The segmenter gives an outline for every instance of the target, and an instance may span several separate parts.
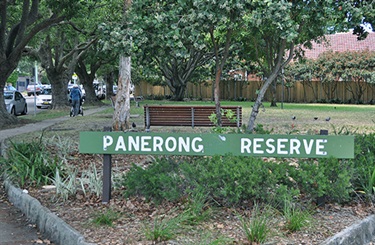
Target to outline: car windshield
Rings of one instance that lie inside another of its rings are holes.
[[[44,89],[42,93],[42,94],[47,95],[52,95],[52,90],[50,89]]]
[[[7,100],[12,100],[13,98],[13,93],[11,93],[5,92],[4,95],[4,99]]]

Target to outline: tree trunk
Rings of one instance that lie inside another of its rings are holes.
[[[129,124],[130,116],[130,92],[131,70],[131,57],[124,57],[124,55],[121,55],[120,58],[119,70],[118,91],[116,96],[115,105],[115,109],[113,117],[113,131],[124,131],[130,128],[130,122]]]
[[[84,87],[86,95],[85,102],[85,104],[95,105],[102,104],[102,102],[97,98],[94,87],[93,86],[93,80],[89,79],[90,80],[82,79],[81,83]]]
[[[86,95],[85,100],[85,104],[96,105],[101,105],[102,103],[96,96],[95,90],[93,84],[93,82],[95,78],[96,71],[98,70],[99,66],[95,64],[90,64],[90,71],[89,73],[84,62],[80,59],[75,69],[77,73],[80,80],[81,85],[84,87]]]
[[[70,106],[69,101],[68,92],[67,85],[68,87],[67,78],[67,74],[63,73],[61,74],[55,74],[52,81],[49,75],[48,77],[51,81],[52,91],[52,99],[53,97],[52,105],[52,109],[62,109],[66,108]]]
[[[186,90],[186,86],[181,85],[179,86],[175,86],[174,88],[175,90],[172,96],[172,100],[178,101],[182,101],[184,99],[184,95]]]
[[[12,125],[17,123],[17,117],[7,112],[5,104],[4,95],[4,93],[2,92],[0,94],[0,102],[1,100],[0,107],[0,128],[4,128],[5,126]],[[6,83],[7,77],[5,76],[1,76],[0,79],[0,91],[3,91]]]
[[[221,115],[222,117],[221,112],[220,95],[220,79],[222,72],[222,70],[218,67],[216,72],[215,81],[214,95],[216,112],[217,120],[217,126],[221,127],[222,124]]]
[[[270,107],[277,107],[277,95],[276,91],[277,85],[277,81],[276,79],[272,82],[271,91],[272,97]]]
[[[113,71],[109,73],[105,76],[104,80],[105,78],[106,84],[106,98],[109,98],[114,95],[113,87],[114,83],[113,82],[114,73]]]
[[[263,99],[266,92],[268,88],[273,81],[276,77],[276,75],[272,74],[266,81],[262,87],[259,92],[256,100],[254,105],[253,106],[249,120],[248,126],[247,129],[248,132],[253,132],[255,125],[255,121],[257,116],[259,112],[259,109],[262,104]]]

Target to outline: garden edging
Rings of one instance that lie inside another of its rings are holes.
[[[348,227],[342,231],[324,241],[321,245],[342,245],[363,244],[367,244],[375,239],[375,215],[371,215],[366,218]]]
[[[24,213],[29,220],[37,225],[38,229],[52,241],[57,244],[72,245],[96,245],[93,243],[88,243],[81,234],[58,217],[45,207],[36,199],[11,184],[10,180],[5,180],[4,183],[5,190],[8,196],[8,200],[23,213]],[[321,245],[341,245],[362,244],[366,244],[372,241],[375,237],[375,215],[372,215],[348,227],[342,231],[324,241]]]
[[[9,180],[5,180],[4,185],[9,201],[24,214],[30,221],[32,223],[36,224],[40,232],[41,232],[53,242],[56,244],[73,245],[95,245],[94,243],[90,243],[86,242],[83,236],[77,231],[45,207],[37,200],[13,185]]]

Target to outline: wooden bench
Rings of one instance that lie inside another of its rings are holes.
[[[209,117],[211,114],[215,114],[215,106],[174,106],[144,105],[144,121],[146,129],[150,129],[151,126],[181,126],[202,127],[212,127],[216,125],[210,121]],[[227,110],[232,110],[234,113],[237,121],[233,122],[229,121],[229,119],[224,116],[222,118],[222,127],[241,127],[242,123],[242,107],[238,106],[223,106],[222,109]]]

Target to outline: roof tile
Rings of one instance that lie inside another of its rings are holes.
[[[309,59],[315,59],[322,53],[328,51],[340,52],[349,51],[362,51],[366,50],[375,51],[375,32],[370,32],[365,40],[358,41],[356,35],[354,35],[350,32],[351,33],[340,33],[326,36],[328,43],[323,43],[319,44],[315,42],[313,42],[311,50],[305,48],[305,57]]]

